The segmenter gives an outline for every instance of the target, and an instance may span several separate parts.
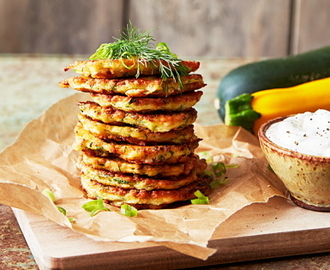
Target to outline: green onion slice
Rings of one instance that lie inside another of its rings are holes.
[[[177,55],[171,52],[169,46],[168,47],[167,43],[163,42],[159,42],[156,47],[155,49],[161,51],[170,55],[174,57],[175,58],[177,58]]]
[[[90,212],[90,216],[94,216],[98,213],[102,211],[110,211],[110,209],[109,209],[104,206],[103,199],[99,199],[91,201],[90,201],[81,206],[85,211]]]
[[[209,198],[203,194],[200,190],[198,190],[193,194],[198,198],[192,199],[191,198],[191,203],[194,204],[208,204],[209,202]]]
[[[56,198],[53,192],[50,190],[46,188],[47,189],[45,189],[41,192],[44,196],[48,197],[51,201],[55,202],[56,200]]]
[[[215,175],[215,176],[219,177],[226,173],[226,165],[223,163],[221,162],[219,162],[215,164],[212,164],[212,168]]]
[[[58,207],[60,206],[57,207],[60,212],[64,215],[66,215],[66,210],[62,207]]]
[[[199,152],[198,155],[201,159],[205,159],[207,163],[211,163],[213,160],[213,158],[211,154],[207,151],[201,151],[203,152]]]
[[[138,212],[138,210],[134,207],[130,205],[126,204],[123,204],[120,209],[120,213],[126,216],[132,217],[137,216]]]

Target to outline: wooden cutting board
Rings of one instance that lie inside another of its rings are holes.
[[[209,247],[216,248],[217,252],[205,261],[191,257],[165,247],[150,243],[129,243],[97,242],[68,228],[62,227],[40,216],[17,209],[13,209],[19,224],[38,265],[41,270],[52,269],[73,269],[77,270],[88,269],[176,269],[261,259],[294,255],[307,254],[330,251],[330,213],[314,212],[300,208],[282,198],[274,197],[267,203],[254,204],[244,208],[232,216],[218,227],[209,243]]]

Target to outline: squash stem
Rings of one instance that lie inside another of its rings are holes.
[[[226,125],[233,126],[240,126],[249,131],[252,132],[255,121],[261,117],[261,114],[253,110],[251,103],[253,96],[249,94],[245,93],[225,102],[225,117],[224,121]]]

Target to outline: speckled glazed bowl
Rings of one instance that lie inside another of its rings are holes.
[[[265,134],[267,129],[273,124],[287,118],[285,117],[281,117],[269,121],[261,126],[258,132],[258,135],[261,148],[265,156],[271,167],[286,187],[290,193],[292,201],[299,206],[310,210],[319,211],[330,211],[330,157],[322,157],[303,154],[278,146],[267,138]]]

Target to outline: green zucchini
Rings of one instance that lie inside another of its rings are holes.
[[[218,113],[223,121],[225,118],[225,104],[227,100],[230,100],[244,93],[251,94],[255,92],[268,89],[289,87],[301,84],[310,81],[327,77],[330,77],[330,45],[316,50],[310,51],[292,56],[264,60],[243,65],[231,71],[226,75],[222,79],[217,90]]]

